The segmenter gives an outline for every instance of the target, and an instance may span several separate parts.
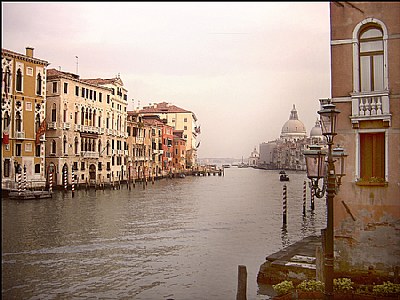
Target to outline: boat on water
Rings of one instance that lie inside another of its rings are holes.
[[[187,176],[183,173],[180,173],[179,176],[179,178],[184,178]]]
[[[288,176],[284,170],[283,170],[279,172],[280,176],[280,181],[289,181],[289,177]]]
[[[222,168],[229,168],[232,166],[229,164],[224,164],[223,163]]]

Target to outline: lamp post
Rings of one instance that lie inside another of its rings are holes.
[[[327,217],[327,227],[325,231],[324,271],[325,299],[333,299],[333,284],[334,262],[334,247],[333,212],[333,201],[336,194],[341,183],[341,177],[344,176],[344,160],[345,156],[343,148],[338,148],[332,149],[334,136],[336,135],[336,126],[337,116],[340,112],[333,103],[329,103],[322,106],[322,110],[318,111],[320,115],[320,120],[322,132],[326,139],[328,147],[327,152],[321,149],[320,145],[313,145],[309,146],[310,150],[304,151],[306,161],[307,175],[311,182],[311,186],[318,198],[322,198],[326,193]],[[322,179],[322,187],[319,186],[319,179]],[[338,172],[335,172],[335,163],[338,170]]]

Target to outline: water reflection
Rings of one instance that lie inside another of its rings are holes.
[[[164,179],[147,185],[145,189],[139,184],[130,190],[126,185],[117,190],[77,190],[73,199],[71,193],[57,192],[52,199],[26,201],[2,200],[2,259],[3,279],[2,296],[6,299],[63,299],[78,298],[139,299],[233,299],[236,294],[238,265],[246,265],[248,273],[248,299],[254,299],[260,296],[256,281],[257,273],[266,256],[277,251],[307,235],[313,234],[325,225],[325,206],[320,202],[315,202],[315,213],[302,217],[302,185],[306,174],[298,173],[290,174],[291,181],[287,183],[288,197],[288,223],[282,228],[282,187],[276,172],[246,168],[231,168],[226,170],[225,176],[189,177],[182,179]]]

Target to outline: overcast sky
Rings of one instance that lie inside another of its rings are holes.
[[[25,46],[34,46],[34,57],[50,62],[49,67],[76,74],[78,57],[78,74],[83,78],[112,78],[119,74],[128,92],[129,108],[165,101],[195,113],[200,127],[198,158],[248,157],[255,146],[259,151],[259,144],[279,138],[282,126],[289,118],[294,103],[300,119],[304,124],[308,135],[318,116],[319,103],[318,99],[330,97],[330,63],[329,2],[63,2],[2,2],[2,48],[25,54]]]

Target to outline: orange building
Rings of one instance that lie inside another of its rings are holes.
[[[400,2],[330,2],[331,30],[331,89],[332,101],[341,112],[338,117],[337,135],[334,142],[344,147],[348,155],[346,159],[346,174],[343,178],[339,193],[334,197],[334,243],[336,270],[340,271],[342,276],[347,275],[355,280],[364,280],[371,277],[375,283],[398,276],[400,261],[400,99]]]

